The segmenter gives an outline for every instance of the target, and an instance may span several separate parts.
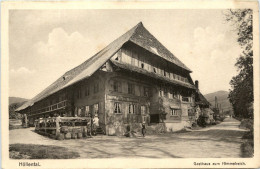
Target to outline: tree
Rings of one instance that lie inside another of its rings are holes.
[[[234,76],[230,81],[231,89],[229,95],[229,99],[232,105],[235,115],[240,117],[247,118],[253,118],[253,110],[252,112],[253,107],[252,105],[254,100],[253,95],[253,52],[252,48],[253,44],[253,30],[252,17],[253,13],[252,9],[243,9],[233,10],[229,9],[225,15],[226,21],[231,22],[237,32],[238,37],[237,40],[243,51],[237,60],[235,66],[237,67],[238,75]]]

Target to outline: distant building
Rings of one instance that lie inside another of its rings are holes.
[[[121,135],[125,133],[127,126],[130,126],[133,131],[141,128],[141,123],[145,123],[148,125],[162,125],[169,131],[176,131],[181,129],[186,126],[190,126],[193,119],[196,105],[195,102],[196,88],[190,76],[191,70],[186,66],[157,40],[141,23],[140,23],[115,40],[102,50],[78,66],[67,72],[48,87],[16,110],[20,113],[26,114],[31,124],[32,124],[36,118],[53,116],[58,114],[61,116],[88,116],[91,114],[98,116],[99,120],[99,126],[110,135]],[[197,102],[201,105],[204,104]]]

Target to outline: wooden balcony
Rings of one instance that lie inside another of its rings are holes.
[[[62,101],[49,106],[42,108],[32,112],[32,113],[28,115],[29,117],[32,116],[36,115],[43,114],[51,112],[62,109],[64,109],[68,106],[70,105],[70,101],[66,100],[64,100]]]

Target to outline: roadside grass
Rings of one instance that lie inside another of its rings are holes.
[[[13,159],[21,159],[25,157],[31,159],[71,159],[80,157],[79,153],[77,152],[70,151],[66,148],[65,147],[53,146],[40,145],[30,144],[11,144],[9,147],[9,157]]]
[[[9,130],[20,129],[24,128],[20,125],[9,125]]]
[[[241,147],[241,156],[245,158],[249,158],[254,156],[254,130],[253,119],[245,119],[241,120],[240,128],[248,129],[251,131],[245,132],[245,133],[242,138],[243,140],[244,138],[244,142],[242,143],[240,149]]]

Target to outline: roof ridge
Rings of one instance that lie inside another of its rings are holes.
[[[141,22],[137,24],[137,27],[134,33],[130,38],[130,41],[133,42],[139,46],[140,46],[153,53],[163,58],[186,70],[192,72],[183,62],[179,59],[169,50],[151,33],[143,26],[142,22]],[[159,45],[152,46],[151,43],[156,44],[156,43]],[[150,48],[154,48],[155,47],[157,51],[156,52],[152,49]],[[144,37],[145,33],[148,37]],[[149,41],[145,41],[146,38]],[[159,48],[159,54],[158,52],[157,48],[158,50]],[[150,39],[149,37],[150,35]],[[148,43],[148,47],[147,45]]]

